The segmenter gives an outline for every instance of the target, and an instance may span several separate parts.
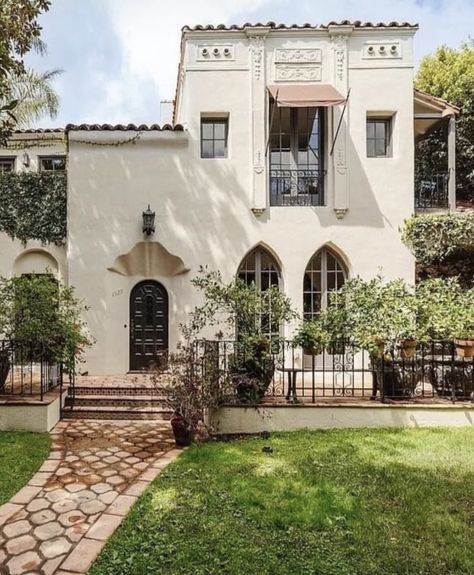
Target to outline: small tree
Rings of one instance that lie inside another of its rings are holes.
[[[8,345],[22,346],[26,349],[36,349],[40,347],[51,360],[63,363],[67,369],[72,370],[75,362],[92,342],[92,338],[87,334],[86,326],[80,314],[87,308],[75,297],[74,288],[59,284],[49,273],[39,275],[21,276],[8,279],[0,278],[0,337]]]

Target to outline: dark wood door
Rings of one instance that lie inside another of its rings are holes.
[[[169,340],[168,319],[168,295],[166,290],[160,283],[153,281],[142,281],[133,288],[130,299],[130,370],[134,371],[148,369],[153,363],[165,361],[168,349]]]

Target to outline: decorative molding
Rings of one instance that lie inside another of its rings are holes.
[[[233,44],[205,44],[197,46],[197,52],[196,61],[201,62],[211,62],[215,63],[229,61],[235,61],[235,48]]]
[[[281,65],[276,65],[275,74],[275,81],[321,81],[321,67],[317,66],[303,66]]]
[[[249,36],[249,44],[253,67],[254,78],[258,81],[261,77],[262,73],[262,66],[264,51],[265,37],[260,35],[255,36]]]
[[[334,209],[336,216],[336,218],[339,219],[343,219],[345,216],[348,210],[348,208],[336,208]]]
[[[256,217],[258,218],[262,216],[265,211],[265,208],[252,208],[251,210]]]
[[[372,60],[397,59],[402,59],[402,49],[399,41],[386,42],[382,41],[366,41],[363,47],[362,59]]]
[[[293,64],[310,63],[321,63],[322,61],[321,49],[317,48],[313,49],[308,49],[275,49],[275,63],[289,63]]]
[[[336,79],[340,82],[344,82],[345,79],[346,63],[347,45],[348,37],[344,35],[337,35],[332,37],[333,44],[334,48],[335,60],[335,67]]]

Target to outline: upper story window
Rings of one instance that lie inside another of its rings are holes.
[[[315,107],[276,107],[272,101],[270,137],[270,205],[275,206],[321,206],[325,204],[324,191],[324,109]]]
[[[391,129],[392,120],[389,118],[374,118],[368,117],[366,123],[367,151],[367,157],[371,158],[380,157],[387,157],[391,156]]]
[[[15,165],[15,157],[0,157],[0,173],[3,172],[10,172],[14,171]]]
[[[201,118],[201,158],[227,158],[228,154],[228,118],[207,118]]]
[[[40,171],[65,171],[66,167],[66,156],[47,156],[39,158],[40,166]]]

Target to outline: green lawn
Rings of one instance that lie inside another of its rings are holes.
[[[0,505],[6,502],[18,491],[25,485],[42,464],[48,455],[50,448],[50,436],[45,433],[7,432],[0,431]]]
[[[91,570],[91,575],[160,575],[468,575],[474,574],[474,429],[364,430],[342,430],[277,434],[266,440],[255,438],[226,443],[210,443],[190,448],[153,483],[109,542]],[[273,454],[261,453],[264,445],[272,445]]]

